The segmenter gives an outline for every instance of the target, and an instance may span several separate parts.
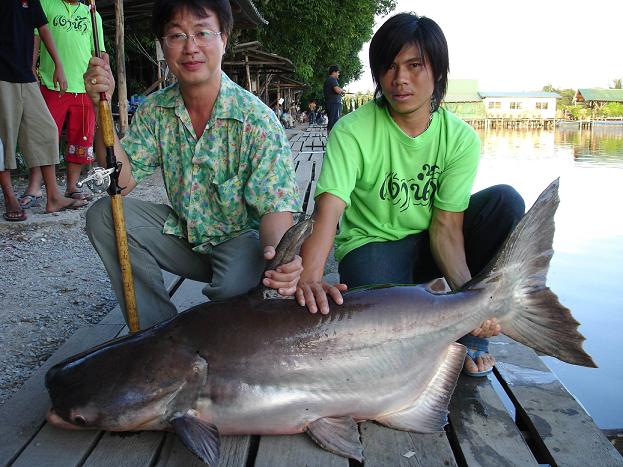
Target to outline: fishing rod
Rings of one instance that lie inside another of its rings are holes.
[[[129,255],[127,236],[123,211],[123,198],[121,194],[123,188],[119,187],[118,180],[123,163],[117,161],[114,151],[115,135],[111,107],[105,92],[100,92],[98,120],[106,150],[106,171],[95,171],[89,178],[95,181],[95,186],[100,186],[109,183],[107,191],[111,197],[112,214],[117,250],[121,273],[122,284],[128,324],[131,333],[137,332],[140,328],[137,310],[134,283]],[[91,18],[95,56],[102,58],[101,53],[96,12],[95,0],[89,0],[89,7]]]

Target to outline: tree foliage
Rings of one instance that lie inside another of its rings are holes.
[[[604,105],[600,105],[593,109],[589,108],[586,103],[575,103],[574,99],[576,91],[572,89],[556,89],[550,84],[544,85],[542,91],[558,93],[561,97],[557,102],[557,116],[573,120],[579,120],[593,118],[623,117],[623,104],[618,102],[610,102]],[[616,87],[616,80],[613,81]]]
[[[322,85],[327,74],[328,65],[337,64],[341,69],[340,84],[344,85],[360,76],[363,65],[357,56],[363,44],[371,38],[375,15],[386,15],[395,8],[395,0],[342,0],[338,2],[330,0],[255,0],[255,5],[269,24],[243,34],[240,40],[259,40],[267,50],[290,59],[296,67],[296,78],[309,85],[306,96],[322,100]]]

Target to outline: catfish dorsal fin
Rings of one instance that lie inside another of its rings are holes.
[[[312,233],[314,220],[311,216],[298,222],[287,230],[281,239],[275,250],[275,256],[266,266],[264,272],[277,269],[280,265],[288,263],[292,261],[306,238]],[[260,280],[260,287],[264,298],[269,298],[280,297],[276,290],[263,286]],[[265,276],[262,273],[262,278]]]

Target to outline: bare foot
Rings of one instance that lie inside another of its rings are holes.
[[[473,349],[469,349],[470,352],[466,355],[463,368],[466,373],[470,374],[486,372],[490,371],[494,367],[495,363],[495,358],[488,353],[474,351]],[[477,358],[473,359],[469,354],[471,353]]]
[[[52,213],[67,210],[79,209],[86,206],[89,202],[82,200],[78,200],[70,198],[60,197],[56,199],[52,199],[48,197],[46,208],[46,213]]]
[[[5,207],[7,212],[18,212],[22,211],[19,201],[15,196],[13,196],[9,198],[5,198]]]

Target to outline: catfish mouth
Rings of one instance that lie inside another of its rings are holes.
[[[81,426],[73,424],[67,421],[55,412],[54,408],[50,407],[47,413],[46,418],[48,423],[59,428],[66,429],[71,429],[76,430],[85,429],[86,427]]]
[[[109,425],[98,415],[88,408],[61,410],[56,410],[54,406],[50,407],[46,416],[47,422],[62,429],[83,430],[87,429],[113,431],[137,431],[162,428],[167,425],[163,420],[169,411],[169,405],[175,401],[177,395],[182,391],[186,383],[168,391],[164,394],[159,394],[150,400],[145,402],[139,410],[128,408],[124,414],[114,419],[115,424]]]
[[[68,421],[57,413],[53,407],[50,407],[46,415],[46,419],[49,424],[62,429],[77,430],[99,430],[123,432],[126,431],[138,431],[150,429],[152,427],[157,427],[161,425],[161,417],[156,415],[145,417],[134,424],[130,424],[123,426],[109,427],[98,425],[89,425],[85,419],[79,416],[74,417],[75,420],[82,420],[82,422],[72,422]]]

